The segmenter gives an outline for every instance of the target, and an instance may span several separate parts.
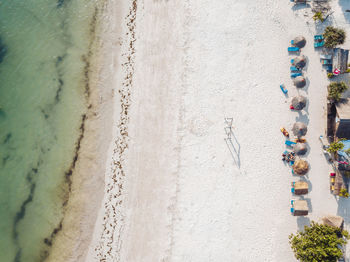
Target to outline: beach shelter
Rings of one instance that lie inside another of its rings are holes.
[[[298,55],[295,59],[294,57],[293,65],[298,68],[302,68],[305,67],[306,63],[306,57],[303,55],[299,56]]]
[[[309,166],[308,162],[304,160],[303,160],[300,159],[295,161],[292,167],[295,174],[300,175],[304,175],[308,172]]]
[[[305,143],[296,143],[298,144],[294,145],[294,152],[298,155],[302,155],[306,154],[307,151],[307,147]]]
[[[293,200],[292,211],[293,215],[296,216],[304,216],[308,215],[308,205],[306,200]]]
[[[298,36],[294,38],[294,43],[293,41],[294,46],[296,46],[300,48],[302,48],[306,45],[306,41],[305,37],[301,36]]]
[[[291,105],[293,106],[294,110],[302,110],[306,105],[307,100],[306,97],[299,95],[300,96],[296,96],[292,98]]]
[[[298,182],[293,182],[294,194],[297,195],[303,195],[308,193],[308,183],[305,181],[296,181]]]
[[[335,104],[336,110],[337,121],[336,122],[336,131],[335,133],[337,137],[341,138],[350,139],[350,99],[346,98]]]
[[[345,50],[340,48],[334,48],[333,51],[332,64],[333,62],[333,68],[337,69],[337,70],[335,73],[341,74],[339,73],[345,73],[348,68],[348,64],[349,50]]]
[[[296,87],[301,88],[305,86],[306,84],[306,79],[302,76],[296,76],[298,77],[294,78],[293,82]]]
[[[342,230],[343,228],[344,223],[344,219],[342,217],[338,216],[324,216],[326,217],[322,218],[323,224],[338,228]]]
[[[293,125],[292,130],[294,135],[298,137],[300,137],[306,135],[307,131],[307,127],[304,123],[300,122],[297,122]]]

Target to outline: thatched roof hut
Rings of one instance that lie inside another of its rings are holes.
[[[293,125],[292,130],[293,134],[298,137],[300,137],[306,135],[307,131],[307,127],[304,123],[300,122],[297,122]]]
[[[344,219],[342,217],[338,216],[327,216],[323,218],[322,217],[323,224],[338,228],[342,230],[343,228],[344,223]]]
[[[300,159],[295,161],[292,167],[294,171],[295,174],[300,175],[304,175],[308,172],[309,166],[308,162],[304,160],[303,160]]]
[[[293,210],[294,208],[293,215],[296,216],[304,216],[308,215],[308,205],[306,200],[294,200],[293,203]]]
[[[293,65],[298,68],[302,68],[305,67],[306,63],[306,57],[304,55],[300,55],[302,56],[299,56],[295,58],[294,57]]]
[[[306,44],[306,39],[302,36],[298,36],[294,38],[294,44],[293,42],[294,46],[300,47],[298,48],[303,48]]]
[[[306,84],[306,79],[302,76],[296,76],[298,77],[294,78],[293,82],[296,87],[301,88],[305,86]]]
[[[296,181],[298,182],[294,182],[294,194],[299,195],[307,194],[308,192],[308,183],[304,181]]]
[[[305,155],[307,151],[307,147],[305,143],[297,143],[294,147],[294,152],[298,155]]]
[[[299,95],[300,96],[296,96],[292,98],[291,103],[295,110],[301,110],[305,107],[307,102],[307,98],[303,96]]]

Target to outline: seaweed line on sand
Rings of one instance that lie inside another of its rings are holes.
[[[104,207],[103,228],[98,246],[95,247],[96,257],[100,262],[105,261],[120,261],[120,250],[122,245],[121,236],[123,229],[124,214],[121,210],[121,206],[123,202],[123,184],[125,176],[125,172],[123,166],[125,153],[128,147],[129,138],[128,131],[129,116],[128,114],[131,103],[130,99],[133,82],[135,47],[135,43],[136,39],[135,34],[137,6],[137,0],[132,0],[126,20],[127,31],[125,36],[126,40],[124,43],[127,49],[122,55],[122,59],[125,61],[122,65],[122,69],[125,76],[123,80],[119,95],[121,107],[120,118],[117,124],[117,131],[111,166],[111,172],[106,185],[105,200]]]

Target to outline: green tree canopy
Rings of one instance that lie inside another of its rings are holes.
[[[342,231],[338,228],[333,227],[326,225],[316,223],[312,221],[310,226],[305,226],[304,232],[299,232],[295,234],[291,234],[289,237],[291,246],[296,258],[302,262],[337,262],[343,255],[341,247],[347,243],[347,239],[349,239],[348,232],[344,230]]]
[[[327,26],[325,30],[323,35],[325,39],[325,47],[329,48],[333,48],[337,46],[338,45],[343,44],[345,41],[346,35],[344,30],[332,27],[333,26]]]
[[[344,148],[344,145],[341,139],[340,141],[338,141],[332,142],[327,150],[327,151],[331,153],[335,153]]]
[[[328,87],[328,99],[331,99],[335,101],[335,102],[339,101],[343,92],[348,89],[348,86],[344,83],[346,82],[332,82]]]

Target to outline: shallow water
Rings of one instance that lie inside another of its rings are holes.
[[[91,19],[94,11],[94,2],[79,0],[0,0],[0,126],[0,233],[0,261],[40,261],[45,258],[56,233],[59,229],[62,218],[62,206],[69,188],[65,174],[69,171],[75,152],[75,145],[80,134],[79,128],[82,121],[82,114],[86,111],[84,69],[85,65],[82,56],[87,54],[89,44]]]

